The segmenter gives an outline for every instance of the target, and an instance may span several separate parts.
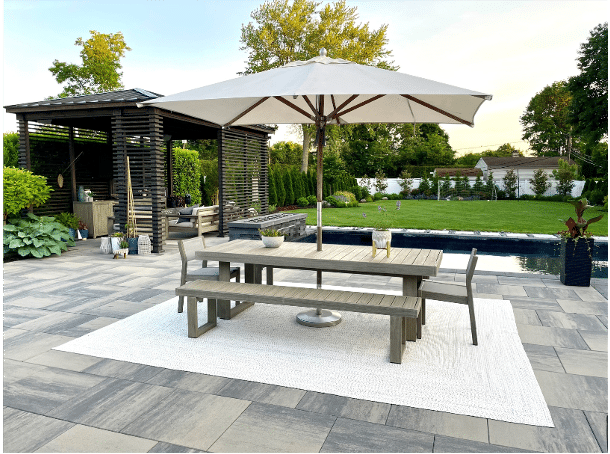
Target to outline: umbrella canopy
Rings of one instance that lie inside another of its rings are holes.
[[[327,124],[394,123],[429,123],[474,125],[474,116],[483,102],[492,99],[491,95],[473,91],[401,73],[358,64],[345,60],[328,58],[323,48],[319,56],[306,61],[295,61],[281,67],[143,102],[141,105],[151,105],[209,121],[225,127],[241,125],[264,124],[315,124],[321,132]],[[318,133],[317,173],[318,225],[318,249],[321,250],[322,156],[324,133]]]

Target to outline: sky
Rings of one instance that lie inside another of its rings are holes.
[[[357,7],[360,21],[375,29],[387,23],[388,48],[393,52],[391,58],[401,72],[493,95],[493,100],[484,103],[475,117],[475,126],[442,125],[449,135],[451,145],[458,155],[495,149],[506,142],[527,153],[529,146],[521,138],[523,133],[519,120],[532,97],[546,86],[578,74],[577,59],[580,47],[598,24],[608,21],[608,2],[583,0],[573,1],[486,1],[435,0],[417,1],[346,0],[348,5]],[[130,50],[122,60],[123,84],[126,88],[139,88],[167,95],[233,78],[246,67],[247,52],[240,50],[241,27],[251,21],[250,13],[262,4],[263,0],[184,1],[180,0],[3,0],[3,106],[42,100],[63,91],[48,69],[55,59],[63,62],[80,64],[80,47],[73,45],[77,38],[88,39],[90,30],[106,33],[122,32]],[[289,140],[300,142],[288,126],[281,126],[270,142]],[[3,112],[3,132],[17,131],[15,115]]]

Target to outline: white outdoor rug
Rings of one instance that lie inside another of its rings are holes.
[[[415,343],[408,342],[401,365],[389,363],[389,316],[342,312],[343,321],[335,327],[318,329],[300,326],[294,318],[301,308],[258,304],[229,321],[219,320],[217,327],[195,339],[187,338],[187,313],[177,314],[177,297],[55,348],[64,351],[154,366],[259,382],[367,400],[532,425],[553,427],[551,416],[517,332],[511,304],[504,300],[475,299],[479,346],[472,346],[467,306],[428,300],[422,338]],[[199,304],[200,324],[205,323],[207,304]]]

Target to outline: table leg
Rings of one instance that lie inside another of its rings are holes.
[[[229,320],[231,317],[231,309],[229,300],[217,300],[218,310],[218,316],[223,319]],[[219,262],[219,281],[230,281],[230,262]]]
[[[248,283],[255,283],[255,265],[251,264],[245,264],[245,282]]]
[[[267,266],[266,269],[266,284],[269,285],[273,285],[273,267]]]

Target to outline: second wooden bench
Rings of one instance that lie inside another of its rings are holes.
[[[187,309],[188,337],[197,337],[216,326],[217,322],[217,307],[216,300],[228,300],[302,307],[319,308],[334,310],[386,315],[390,315],[390,363],[401,363],[406,341],[414,341],[421,336],[421,298],[410,296],[401,296],[323,289],[317,289],[218,281],[196,280],[176,288],[176,295],[187,297]],[[197,299],[208,298],[208,323],[199,326],[197,315]]]

